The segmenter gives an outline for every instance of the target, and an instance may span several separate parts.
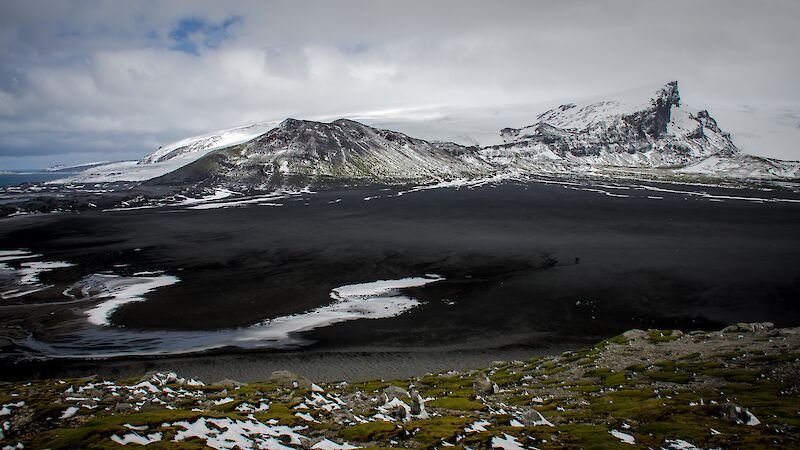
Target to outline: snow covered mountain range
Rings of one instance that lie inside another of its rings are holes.
[[[351,120],[341,119],[328,123],[288,119],[276,126],[272,123],[261,123],[188,139],[163,147],[140,161],[130,161],[92,167],[70,181],[89,182],[154,180],[157,184],[209,183],[233,186],[262,188],[336,180],[379,182],[426,182],[497,175],[503,173],[563,174],[574,173],[609,175],[625,173],[689,179],[700,177],[745,179],[800,179],[800,163],[755,157],[743,154],[707,111],[693,109],[682,102],[676,81],[647,92],[632,91],[599,100],[565,104],[538,115],[532,124],[519,128],[506,128],[500,131],[501,144],[479,147],[417,139],[398,132],[378,129]]]

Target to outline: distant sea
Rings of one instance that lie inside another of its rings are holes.
[[[6,172],[0,172],[0,187],[17,185],[25,183],[40,182],[44,182],[61,178],[63,178],[73,175],[70,173],[66,173],[62,172],[58,173],[53,172],[31,171],[10,171]]]

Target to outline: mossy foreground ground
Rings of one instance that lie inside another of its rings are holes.
[[[171,374],[149,374],[140,379],[115,380],[79,379],[51,380],[0,384],[1,447],[58,449],[139,447],[156,448],[446,448],[584,448],[588,449],[679,448],[800,448],[800,329],[772,329],[767,325],[740,325],[718,332],[632,331],[589,348],[550,357],[494,364],[483,371],[497,387],[479,396],[472,384],[478,372],[432,374],[411,379],[311,385],[301,379],[296,388],[281,381],[243,384],[229,380],[208,385]]]

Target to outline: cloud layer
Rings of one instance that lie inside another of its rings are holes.
[[[364,111],[399,110],[436,106],[481,108],[592,95],[679,79],[684,98],[697,106],[749,106],[767,110],[797,111],[800,104],[800,60],[794,56],[799,38],[800,3],[795,1],[745,2],[722,1],[484,2],[449,1],[187,2],[13,1],[0,2],[0,168],[40,167],[52,164],[141,157],[170,140],[221,128],[291,116],[313,118],[353,115]]]

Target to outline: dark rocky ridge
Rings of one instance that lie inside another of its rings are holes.
[[[681,110],[682,105],[677,81],[672,81],[659,90],[644,108],[634,112],[624,112],[603,117],[604,109],[615,103],[606,101],[583,105],[567,104],[538,115],[536,124],[521,129],[507,128],[500,131],[508,145],[493,147],[498,149],[507,148],[538,147],[549,150],[563,158],[581,158],[589,156],[601,156],[605,153],[639,155],[654,151],[661,155],[655,161],[657,166],[666,163],[688,163],[694,160],[714,155],[729,157],[737,154],[738,150],[727,133],[723,132],[706,110],[695,113]],[[572,127],[561,127],[554,125],[568,119],[571,115],[584,117],[585,121],[578,120]],[[684,121],[691,124],[691,129],[685,130],[687,125]],[[669,126],[671,122],[676,123],[672,131]]]

